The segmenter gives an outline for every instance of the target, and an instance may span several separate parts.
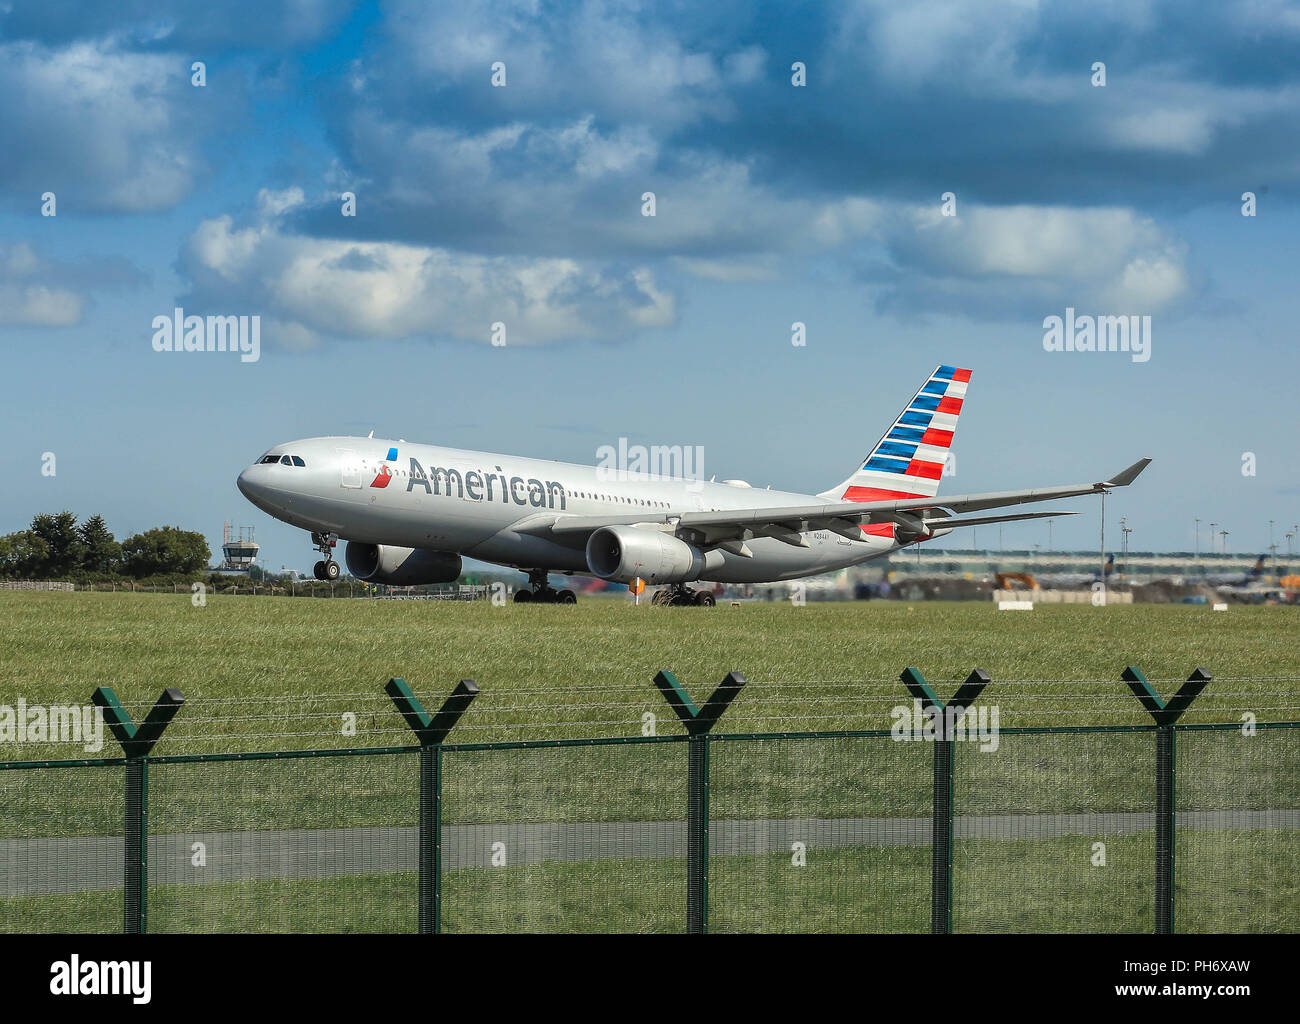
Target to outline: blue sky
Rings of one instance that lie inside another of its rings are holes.
[[[1300,227],[1300,5],[1266,0],[1224,4],[986,2],[758,4],[283,2],[189,4],[0,1],[0,428],[0,532],[22,528],[36,511],[103,512],[118,537],[165,522],[203,531],[216,551],[223,519],[256,526],[268,565],[306,568],[314,558],[305,536],[247,506],[233,484],[240,469],[276,441],[321,434],[363,433],[591,463],[602,444],[701,444],[706,474],[814,492],[845,478],[931,367],[945,361],[974,369],[946,492],[1093,481],[1147,454],[1156,460],[1139,484],[1107,504],[1112,526],[1127,514],[1135,549],[1191,549],[1194,517],[1225,524],[1231,551],[1261,551],[1300,520],[1300,456],[1296,455],[1297,243]],[[261,316],[261,360],[152,351],[152,320],[180,305],[187,313]],[[1152,317],[1151,357],[1043,350],[1043,319],[1065,312]],[[1057,547],[1096,544],[1096,506],[1076,503],[1087,514],[1053,528]],[[1007,526],[1006,545],[1046,544],[1045,523]],[[494,321],[507,323],[507,345],[488,344]],[[342,217],[340,194],[356,194],[357,216]],[[792,322],[807,324],[807,345],[791,346]],[[41,216],[42,193],[56,193],[57,216]],[[1256,193],[1256,217],[1241,216],[1245,191]],[[193,61],[205,62],[206,86],[191,84]],[[656,193],[656,216],[641,215],[644,192]],[[505,62],[506,86],[490,84],[495,61]],[[45,451],[57,456],[56,476],[40,473]]]

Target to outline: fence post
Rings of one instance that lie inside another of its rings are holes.
[[[702,708],[697,708],[684,688],[672,673],[661,670],[653,680],[688,732],[687,815],[687,930],[689,934],[707,934],[708,906],[709,811],[709,732],[747,682],[739,673],[730,672],[717,687]]]
[[[899,677],[921,708],[922,713],[933,720],[936,729],[933,760],[932,829],[932,876],[931,931],[934,935],[951,933],[954,797],[954,759],[953,728],[991,679],[983,669],[974,670],[946,705],[937,697],[917,668],[907,667]]]
[[[1176,722],[1213,677],[1201,667],[1196,668],[1174,696],[1165,704],[1137,666],[1130,666],[1123,672],[1123,678],[1156,723],[1156,826],[1155,933],[1170,934],[1174,931],[1176,775]]]
[[[148,754],[185,701],[179,690],[171,688],[164,690],[144,720],[137,726],[122,706],[114,691],[108,687],[98,687],[92,695],[92,702],[102,709],[104,720],[123,750],[126,760],[125,768],[124,875],[124,933],[141,934],[147,931],[148,784]]]
[[[419,789],[418,868],[418,933],[438,934],[441,923],[441,857],[442,743],[480,691],[472,679],[462,679],[434,716],[429,715],[402,678],[391,678],[385,688],[398,710],[417,737],[420,745],[418,783]]]

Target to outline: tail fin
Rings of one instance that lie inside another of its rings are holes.
[[[935,369],[891,427],[874,447],[854,474],[838,486],[818,495],[832,501],[865,502],[898,498],[934,496],[937,492],[971,375],[971,370],[941,365]]]

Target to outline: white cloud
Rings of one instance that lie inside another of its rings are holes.
[[[275,217],[303,205],[305,201],[305,194],[299,186],[294,186],[280,191],[266,189],[260,189],[257,195],[257,209],[263,218]]]
[[[1188,289],[1188,276],[1178,251],[1138,256],[1125,266],[1118,280],[1103,290],[1101,297],[1106,308],[1124,311],[1139,311],[1158,310],[1182,296]]]
[[[1147,151],[1164,152],[1193,156],[1204,152],[1212,143],[1213,135],[1210,110],[1202,109],[1149,109],[1122,115],[1108,122],[1106,133],[1110,141],[1119,148]]]
[[[228,215],[202,222],[190,238],[182,260],[195,285],[190,303],[242,304],[289,330],[283,343],[298,349],[312,346],[320,335],[364,338],[451,337],[487,343],[493,322],[506,323],[508,344],[539,344],[561,340],[614,337],[630,329],[668,326],[676,317],[674,297],[658,288],[651,272],[643,267],[621,272],[572,260],[468,255],[441,248],[388,242],[354,242],[285,233],[275,217],[238,229]]]
[[[88,258],[73,262],[58,262],[42,257],[28,241],[7,243],[0,239],[0,325],[47,327],[73,327],[82,321],[93,290],[134,285],[141,282],[143,276],[125,260]]]
[[[1188,287],[1183,248],[1152,220],[1125,208],[1091,208],[964,205],[956,217],[942,217],[937,206],[911,209],[885,227],[884,238],[904,274],[915,273],[933,279],[1001,281],[1008,288],[1021,281],[1026,297],[1057,292],[1128,306],[1136,304],[1144,311],[1161,308],[1181,297]]]
[[[689,273],[704,279],[728,283],[736,283],[773,280],[777,275],[776,269],[770,264],[770,260],[722,260],[679,257],[674,261]]]
[[[886,209],[882,203],[863,197],[856,196],[828,203],[818,211],[813,222],[813,232],[818,242],[825,245],[832,246],[861,237],[874,235],[882,225]]]
[[[233,230],[233,220],[228,214],[201,222],[190,239],[189,246],[199,264],[231,282],[239,280],[247,270],[260,244],[259,232],[251,228]]]
[[[63,327],[74,326],[81,321],[84,305],[82,297],[67,289],[53,288],[38,284],[18,285],[0,283],[0,324],[45,327]]]
[[[1038,24],[1040,5],[1036,0],[985,0],[977,5],[958,0],[916,0],[907,4],[888,0],[860,0],[844,9],[837,47],[843,55],[866,52],[875,68],[897,83],[915,84],[937,77],[979,78],[991,81],[1013,77],[1015,44]]]
[[[453,82],[487,84],[494,61],[506,63],[508,84],[496,97],[508,109],[552,112],[579,104],[587,111],[661,125],[683,124],[702,115],[727,117],[736,109],[727,89],[757,81],[769,56],[763,48],[750,44],[715,53],[694,49],[679,39],[677,19],[661,17],[634,4],[614,4],[588,0],[568,9],[526,0],[482,0],[453,4],[429,4],[420,0],[404,0],[393,5],[391,35],[396,52],[385,57],[385,65],[411,68],[419,78],[441,88]],[[403,75],[399,88],[407,93],[410,79]]]

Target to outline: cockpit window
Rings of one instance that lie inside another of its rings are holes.
[[[288,455],[283,455],[279,460],[281,464],[286,465],[292,465],[292,461]]]
[[[280,461],[280,456],[276,455],[266,455],[259,461],[263,464],[275,463]]]
[[[291,457],[294,466],[301,467],[305,467],[305,461],[300,457],[295,455]]]

